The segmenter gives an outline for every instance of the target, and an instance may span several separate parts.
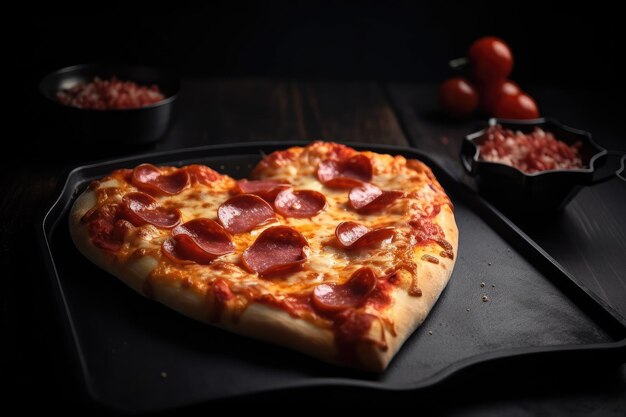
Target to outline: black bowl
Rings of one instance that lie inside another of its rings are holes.
[[[604,165],[608,152],[593,141],[590,133],[563,125],[555,120],[546,118],[522,120],[489,119],[489,126],[498,124],[508,129],[530,133],[537,127],[554,134],[555,138],[571,145],[581,141],[579,150],[584,169],[561,169],[544,171],[533,173],[525,173],[514,167],[505,164],[480,160],[478,146],[484,140],[487,129],[480,130],[467,136],[462,144],[461,160],[465,169],[470,175],[475,176],[480,193],[508,212],[521,213],[540,213],[553,212],[564,208],[584,185],[591,185],[612,178],[616,172],[601,176],[597,175],[598,168]]]
[[[40,82],[39,89],[45,98],[47,109],[51,114],[58,132],[71,135],[79,142],[91,142],[141,144],[157,141],[166,134],[172,120],[175,100],[180,89],[179,79],[166,71],[148,67],[110,64],[87,64],[63,68],[44,77]],[[83,109],[61,104],[57,99],[57,92],[71,87],[81,82],[86,83],[93,81],[94,77],[106,79],[113,77],[134,82],[140,85],[157,85],[165,96],[164,100],[154,104],[140,108],[103,110]]]

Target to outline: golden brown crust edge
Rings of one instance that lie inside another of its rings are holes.
[[[349,365],[337,361],[338,352],[334,342],[334,335],[330,330],[318,328],[306,321],[291,316],[285,311],[263,304],[255,303],[246,309],[237,322],[226,317],[218,323],[210,320],[211,315],[207,314],[206,296],[184,288],[157,284],[152,298],[189,317],[235,333],[294,349],[328,362],[344,366]],[[395,337],[378,322],[374,322],[369,336],[374,340],[380,340],[383,333],[387,348],[383,350],[378,343],[363,342],[358,345],[357,351],[361,361],[359,368],[367,371],[383,372],[404,342],[425,319],[449,281],[455,260],[443,257],[438,265],[420,260],[421,252],[415,248],[415,261],[419,268],[418,275],[419,285],[422,295],[418,297],[408,295],[405,289],[393,289],[392,297],[394,305],[391,310],[395,333]],[[91,243],[87,228],[81,221],[82,216],[96,204],[95,194],[89,188],[76,201],[70,213],[70,233],[75,244],[81,253],[98,266],[115,276],[143,296],[144,282],[158,263],[157,259],[147,256],[137,259],[133,265],[121,268]],[[451,245],[456,259],[458,248],[458,232],[452,211],[448,205],[443,205],[436,222],[443,228],[446,238]]]
[[[452,246],[453,259],[441,257],[437,265],[420,259],[423,253],[419,247],[414,248],[414,261],[418,266],[418,286],[422,293],[420,297],[409,295],[405,289],[395,288],[392,293],[393,304],[390,310],[395,336],[378,321],[374,321],[367,337],[377,342],[363,342],[356,348],[361,361],[361,369],[376,372],[383,372],[402,345],[423,322],[436,303],[450,279],[458,253],[458,230],[451,205],[443,203],[434,221],[443,229],[446,239]],[[340,144],[328,142],[316,142],[306,147],[295,147],[276,152],[257,166],[252,174],[257,178],[261,178],[265,172],[273,176],[286,174],[294,161],[298,161],[298,168],[305,171],[297,174],[308,175],[314,172],[313,168],[320,161],[329,157],[329,153],[340,151],[350,154],[361,153],[371,158],[377,173],[385,175],[395,175],[404,167],[425,175],[439,191],[446,194],[429,167],[418,160],[367,151],[359,152]]]
[[[306,321],[292,317],[287,312],[264,304],[254,303],[235,321],[226,314],[220,322],[211,321],[205,295],[196,292],[189,288],[161,285],[161,280],[152,284],[153,299],[182,314],[197,320],[235,333],[299,351],[318,358],[324,361],[341,365],[336,359],[337,355],[332,332],[325,329],[318,328]],[[154,257],[146,256],[137,260],[135,268],[120,268],[100,250],[92,244],[86,227],[80,220],[96,203],[94,191],[88,190],[78,197],[70,213],[69,224],[70,234],[76,246],[85,257],[104,270],[113,275],[140,294],[146,296],[143,291],[144,283],[158,262]]]
[[[448,205],[444,205],[438,216],[440,225],[445,232],[446,238],[453,248],[454,259],[440,258],[439,264],[425,262],[418,258],[422,256],[418,248],[415,249],[415,261],[418,266],[418,286],[421,291],[421,296],[410,296],[406,290],[395,288],[393,294],[393,299],[396,307],[391,310],[397,336],[387,338],[388,350],[380,353],[380,359],[384,364],[383,370],[388,364],[403,344],[412,334],[416,328],[420,326],[436,303],[450,279],[457,255],[458,247],[458,231],[452,211]]]

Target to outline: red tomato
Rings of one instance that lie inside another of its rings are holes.
[[[511,50],[507,44],[501,39],[496,37],[483,37],[475,41],[469,48],[468,56],[473,76],[477,80],[484,84],[493,83],[506,79],[510,75],[513,65],[513,58]]]
[[[498,118],[511,119],[533,119],[539,117],[539,110],[534,100],[528,95],[522,92],[516,95],[503,95],[495,105],[493,115]]]
[[[501,82],[480,86],[479,92],[480,94],[480,106],[482,111],[487,115],[493,115],[495,108],[495,106],[502,96],[509,95],[516,95],[522,92],[517,84],[510,80],[501,81]]]
[[[449,114],[455,117],[462,118],[470,116],[478,107],[478,95],[475,89],[469,81],[462,77],[454,77],[443,82],[439,90],[439,98],[442,108]]]

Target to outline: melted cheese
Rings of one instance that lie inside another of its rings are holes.
[[[278,299],[288,294],[309,294],[313,287],[324,282],[344,283],[359,267],[370,267],[380,276],[401,268],[412,274],[416,274],[416,250],[436,256],[429,247],[416,248],[414,234],[409,222],[412,217],[428,213],[428,208],[448,200],[438,184],[432,187],[428,168],[409,168],[404,158],[366,153],[374,162],[374,175],[372,183],[385,190],[403,190],[407,195],[378,213],[364,216],[351,209],[348,202],[348,190],[327,188],[317,180],[315,169],[319,161],[310,155],[284,165],[261,171],[260,176],[265,179],[288,180],[295,188],[319,191],[327,197],[327,207],[323,212],[309,219],[286,218],[277,214],[278,223],[292,227],[302,233],[309,245],[308,259],[301,270],[284,276],[265,279],[249,272],[242,266],[241,257],[244,250],[251,246],[263,230],[276,224],[268,224],[248,233],[233,235],[236,252],[221,257],[206,266],[193,263],[175,263],[161,254],[160,247],[172,232],[148,225],[136,228],[127,234],[125,248],[117,254],[118,261],[138,274],[152,269],[151,280],[170,281],[171,286],[178,288],[181,283],[192,287],[201,295],[217,279],[227,279],[234,294],[252,293],[258,296],[269,293]],[[226,178],[209,185],[196,184],[177,195],[156,197],[160,206],[180,208],[184,222],[198,218],[217,220],[217,208],[229,198],[235,185],[233,180]],[[335,229],[341,221],[356,221],[372,229],[387,226],[395,227],[395,236],[382,242],[377,247],[351,251],[335,246]],[[103,180],[97,188],[100,203],[118,201],[125,192],[138,191],[120,175]],[[136,249],[151,253],[138,261],[133,254]],[[118,193],[111,193],[107,189],[119,186]]]

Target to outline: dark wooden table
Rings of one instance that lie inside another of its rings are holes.
[[[407,84],[309,82],[260,79],[186,79],[180,99],[179,115],[168,137],[160,143],[133,152],[164,150],[208,144],[273,140],[283,141],[317,139],[407,145],[427,151],[446,169],[462,181],[466,181],[458,163],[459,143],[477,122],[450,123],[435,112],[435,86]],[[38,249],[33,245],[34,229],[44,209],[49,205],[69,167],[103,157],[95,147],[84,147],[72,152],[42,128],[34,128],[30,137],[21,137],[17,156],[9,161],[1,179],[0,222],[0,253],[5,282],[0,297],[2,304],[2,362],[4,379],[11,387],[6,398],[14,401],[24,409],[67,406],[89,408],[75,399],[76,388],[67,372],[68,360]],[[626,408],[626,366],[582,366],[578,362],[565,365],[557,372],[530,367],[505,369],[493,364],[471,368],[451,378],[439,386],[404,398],[406,403],[445,415],[562,415],[623,415]],[[621,315],[626,316],[626,183],[613,179],[603,184],[584,189],[560,215],[547,221],[519,221],[519,225],[581,284],[590,289]],[[626,150],[626,139],[621,135],[619,109],[602,107],[601,93],[583,89],[569,90],[536,85],[531,91],[541,104],[543,112],[573,126],[591,131],[599,144],[611,149]],[[118,156],[129,152],[120,150],[107,155]],[[34,114],[31,118],[36,125],[39,115]]]

